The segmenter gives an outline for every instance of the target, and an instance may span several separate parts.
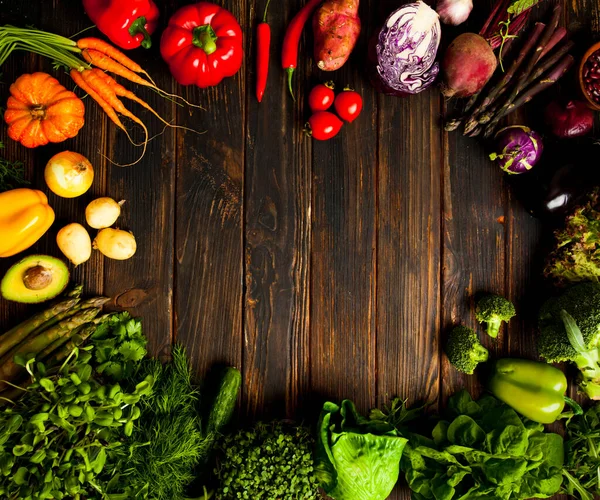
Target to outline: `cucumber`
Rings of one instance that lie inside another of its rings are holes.
[[[211,407],[207,421],[206,431],[206,435],[220,432],[229,422],[234,412],[242,379],[240,371],[229,366],[224,372],[220,383],[218,391]]]

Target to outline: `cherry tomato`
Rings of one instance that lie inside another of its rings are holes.
[[[356,91],[349,89],[345,89],[337,95],[334,102],[334,106],[337,113],[344,121],[351,122],[359,116],[361,112],[363,104],[362,98]]]
[[[328,83],[316,85],[311,91],[308,98],[309,107],[313,112],[320,111],[324,111],[331,107],[334,101],[335,95],[333,90],[334,86],[333,82],[326,82]]]
[[[309,135],[318,140],[327,140],[337,135],[344,123],[334,114],[327,111],[316,111],[309,119],[305,131]]]

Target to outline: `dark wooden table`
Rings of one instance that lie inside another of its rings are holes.
[[[273,31],[271,69],[266,97],[260,106],[254,96],[254,28],[265,2],[222,1],[238,17],[245,32],[246,59],[240,73],[209,90],[177,87],[158,53],[158,35],[153,50],[134,52],[160,86],[206,108],[202,111],[178,107],[144,88],[136,91],[166,117],[205,135],[170,128],[152,141],[142,163],[127,169],[108,164],[103,155],[124,163],[139,154],[90,99],[86,99],[86,124],[76,139],[30,151],[4,137],[6,158],[24,160],[32,186],[48,192],[43,179],[43,166],[52,155],[67,148],[85,154],[96,167],[93,189],[79,199],[67,200],[48,194],[58,219],[48,234],[29,251],[61,255],[53,242],[58,229],[71,221],[84,222],[84,206],[97,195],[127,200],[119,225],[136,233],[139,251],[129,262],[110,261],[95,251],[91,260],[72,271],[72,277],[90,292],[102,292],[114,297],[114,304],[142,317],[153,353],[166,356],[175,341],[187,346],[199,376],[216,363],[235,364],[245,375],[239,411],[248,418],[292,417],[312,422],[324,398],[352,398],[364,412],[398,394],[411,400],[441,401],[461,386],[479,392],[477,379],[458,374],[441,354],[443,329],[457,321],[473,326],[472,294],[486,289],[512,298],[523,312],[536,300],[540,261],[537,251],[543,228],[511,194],[501,171],[489,162],[481,144],[458,133],[445,133],[439,126],[448,106],[436,88],[405,100],[376,94],[367,82],[363,71],[367,36],[400,1],[362,0],[360,9],[365,31],[349,63],[335,74],[323,74],[313,66],[311,37],[305,36],[296,78],[297,103],[288,96],[280,64],[280,49],[285,25],[304,0],[273,1],[268,15]],[[332,141],[321,143],[305,138],[300,131],[308,113],[304,97],[313,83],[332,78],[339,87],[349,83],[364,96],[364,110],[359,119]],[[91,25],[78,1],[12,0],[3,4],[2,22],[34,26],[69,36]],[[495,354],[535,356],[533,310],[512,321],[496,343],[486,342]],[[596,0],[567,0],[562,23],[589,41],[600,32],[600,6]],[[5,103],[9,85],[19,74],[44,69],[72,88],[69,78],[35,56],[17,53],[3,66],[0,102]],[[0,299],[0,326],[8,327],[32,310]],[[478,0],[469,24],[476,32],[489,10],[489,2]],[[161,1],[162,22],[187,1]],[[140,110],[154,135],[162,130],[160,122]],[[15,258],[0,261],[2,273]]]

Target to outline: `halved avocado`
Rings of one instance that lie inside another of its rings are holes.
[[[58,296],[66,287],[69,281],[70,274],[67,266],[62,260],[46,255],[33,255],[26,257],[9,268],[0,284],[0,292],[3,298],[20,303],[40,303]]]

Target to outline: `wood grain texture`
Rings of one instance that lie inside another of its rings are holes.
[[[204,110],[178,109],[177,122],[183,126],[208,133],[201,135],[181,130],[177,132],[176,154],[177,170],[175,246],[176,255],[174,289],[175,339],[187,347],[198,375],[203,375],[214,363],[225,363],[242,368],[242,233],[243,215],[245,116],[245,64],[235,77],[224,80],[218,87],[202,90],[196,87],[178,88],[178,93],[193,103],[203,105]],[[246,4],[230,0],[221,4],[241,20],[248,17]],[[178,1],[178,7],[188,2]]]
[[[327,142],[313,141],[313,233],[311,275],[311,337],[310,350],[311,388],[318,400],[326,397],[338,402],[342,396],[353,400],[361,412],[374,406],[376,393],[376,267],[377,142],[376,98],[365,79],[364,69],[367,39],[364,32],[349,63],[334,74],[315,72],[311,84],[332,79],[340,90],[348,81],[363,97],[363,111],[353,123],[344,125],[338,136]],[[362,4],[361,11],[362,16],[367,16],[368,4]],[[305,50],[312,52],[312,45]]]
[[[251,58],[246,82],[247,128],[245,183],[245,282],[244,371],[245,389],[243,411],[252,417],[272,416],[292,418],[296,416],[298,402],[308,390],[309,323],[310,319],[308,278],[310,273],[311,217],[311,142],[300,135],[297,126],[306,110],[296,107],[282,79],[277,49],[282,44],[286,22],[301,6],[301,2],[287,2],[284,9],[272,9],[267,18],[272,27],[270,75],[263,102],[259,104],[255,97],[255,58]],[[256,53],[254,36],[257,20],[261,18],[264,4],[258,2],[248,13],[247,34],[249,54]],[[305,64],[294,74],[297,82],[305,81]],[[304,95],[306,87],[300,86],[297,95]]]
[[[205,134],[171,128],[152,140],[142,163],[121,169],[105,159],[126,163],[139,153],[90,98],[86,98],[86,126],[74,140],[29,151],[0,134],[6,159],[24,161],[33,186],[47,192],[42,168],[53,154],[68,149],[85,154],[95,166],[96,178],[92,189],[79,199],[67,200],[48,195],[58,219],[46,237],[28,251],[61,255],[55,244],[56,231],[69,222],[84,222],[84,206],[98,195],[127,200],[117,226],[134,231],[138,242],[137,256],[126,262],[109,261],[95,251],[90,262],[73,269],[73,281],[85,283],[87,292],[115,295],[115,306],[125,307],[143,318],[152,353],[167,356],[173,342],[181,342],[189,351],[199,378],[218,363],[236,365],[244,374],[240,411],[242,419],[296,418],[312,425],[324,400],[353,399],[362,413],[394,396],[445,403],[450,394],[463,387],[478,395],[482,388],[476,377],[460,375],[448,362],[441,349],[449,327],[459,322],[483,332],[473,317],[474,295],[487,290],[513,298],[520,314],[502,333],[498,342],[481,335],[493,356],[512,355],[535,359],[535,314],[548,289],[539,277],[545,249],[540,243],[549,231],[527,213],[501,171],[488,160],[484,142],[440,130],[442,119],[454,113],[461,102],[444,102],[435,88],[405,100],[376,94],[367,81],[365,56],[368,38],[398,3],[392,0],[363,0],[359,9],[364,28],[356,50],[343,70],[323,74],[314,67],[310,29],[302,37],[294,83],[296,103],[288,96],[279,54],[286,25],[305,1],[272,2],[267,16],[272,29],[270,76],[263,104],[255,102],[255,28],[265,3],[228,0],[221,3],[240,20],[244,32],[245,64],[237,75],[210,89],[178,87],[158,53],[159,36],[150,51],[136,50],[131,53],[165,89],[203,106],[204,110],[176,106],[151,91],[131,87],[167,119]],[[363,114],[331,141],[318,143],[300,132],[310,113],[305,99],[313,84],[332,78],[340,89],[348,83],[364,96]],[[10,3],[1,22],[35,26],[69,36],[90,25],[79,3],[37,0]],[[563,0],[563,24],[572,31],[580,53],[600,35],[600,4],[591,0]],[[53,70],[50,62],[27,54],[14,54],[2,69],[0,103],[5,104],[10,83],[22,73],[44,69],[70,88],[75,87],[66,73]],[[493,1],[487,0],[477,5],[466,27],[444,28],[443,46],[463,29],[478,31]],[[35,309],[0,300],[0,329],[13,325]],[[537,116],[553,94],[549,92],[509,118],[514,123]],[[189,0],[160,1],[161,30],[171,14]],[[164,129],[158,120],[132,105],[155,135]],[[410,498],[402,480],[391,500]],[[543,17],[553,2],[546,1],[533,18]],[[1,274],[18,258],[0,259]]]

